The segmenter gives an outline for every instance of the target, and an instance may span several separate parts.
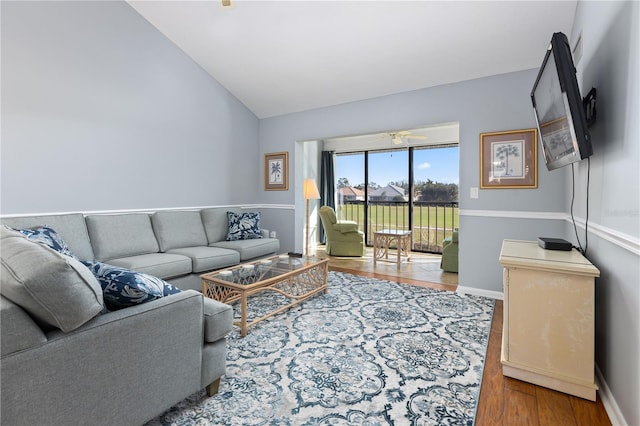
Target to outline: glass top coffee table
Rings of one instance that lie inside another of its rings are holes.
[[[240,326],[241,336],[246,336],[248,327],[277,314],[319,293],[327,291],[328,259],[320,259],[312,257],[297,258],[286,255],[279,255],[201,275],[203,295],[218,301],[229,304],[240,301],[240,321],[234,321],[234,325]],[[248,321],[247,308],[249,297],[264,292],[275,292],[288,299],[288,303],[260,317]]]

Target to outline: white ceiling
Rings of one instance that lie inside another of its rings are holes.
[[[269,117],[477,78],[539,67],[553,33],[560,31],[570,36],[577,1],[233,1],[232,8],[223,8],[219,0],[197,1],[147,1],[127,1],[136,10],[192,58],[261,119]]]

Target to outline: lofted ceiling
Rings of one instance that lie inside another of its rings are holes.
[[[553,33],[560,31],[570,36],[577,1],[232,1],[232,7],[223,7],[220,0],[196,1],[127,1],[140,14],[180,48],[236,97],[259,118],[264,118],[467,80],[539,67]]]

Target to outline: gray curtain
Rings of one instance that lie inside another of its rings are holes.
[[[335,187],[334,164],[334,151],[322,151],[321,162],[320,185],[320,205],[322,206],[326,205],[335,209]],[[324,229],[321,225],[319,228],[319,241],[324,244],[326,240]]]

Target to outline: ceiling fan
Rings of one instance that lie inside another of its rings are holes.
[[[390,136],[391,140],[394,145],[398,145],[403,143],[405,139],[411,139],[426,140],[428,136],[420,135],[415,135],[408,131],[400,131],[398,132],[389,132],[388,135]]]

